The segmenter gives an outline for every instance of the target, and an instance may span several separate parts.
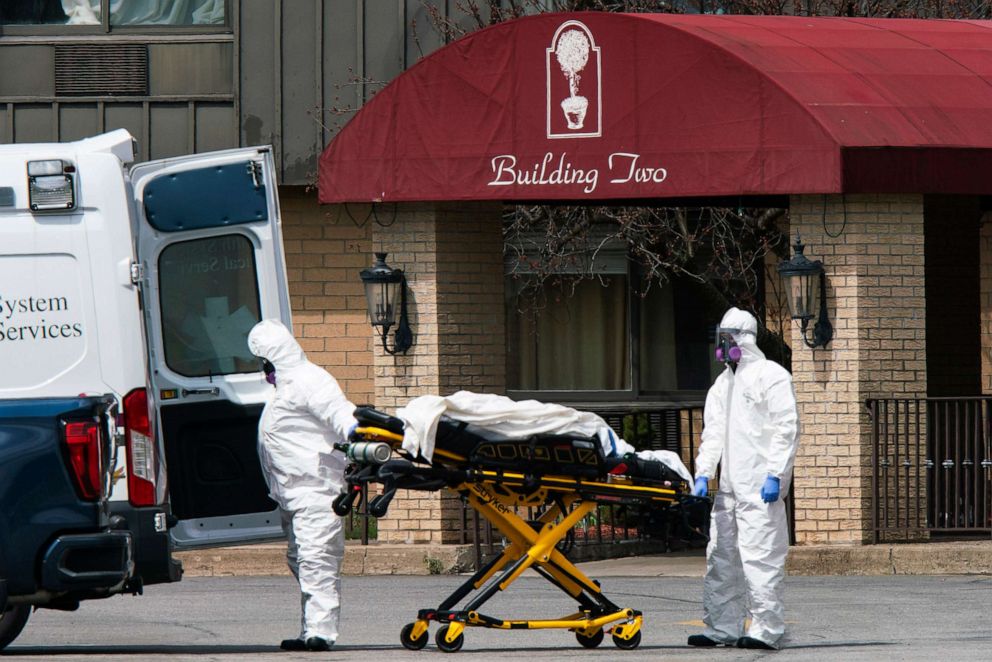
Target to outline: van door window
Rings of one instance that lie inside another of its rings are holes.
[[[180,375],[194,377],[258,371],[258,361],[247,348],[247,334],[260,319],[259,295],[253,244],[245,235],[231,234],[175,243],[166,247],[159,256],[159,277],[164,348],[166,366]]]

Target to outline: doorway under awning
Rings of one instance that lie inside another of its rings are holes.
[[[325,150],[318,161],[320,203],[467,200],[617,200],[834,193],[992,194],[992,21],[974,21],[602,13],[541,14],[491,26],[444,46],[396,78],[355,114]]]

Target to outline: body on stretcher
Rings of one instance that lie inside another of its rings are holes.
[[[443,416],[438,423],[431,462],[402,450],[404,421],[369,408],[360,408],[354,412],[359,424],[349,443],[338,446],[352,461],[346,474],[347,490],[335,500],[334,509],[341,516],[351,511],[368,483],[380,483],[383,491],[364,506],[369,516],[384,517],[397,489],[433,491],[447,489],[459,494],[508,541],[504,549],[436,607],[419,609],[416,620],[403,628],[400,640],[407,649],[419,650],[427,644],[430,621],[442,623],[434,639],[441,651],[454,652],[462,648],[465,628],[530,629],[560,628],[573,631],[579,644],[592,648],[603,642],[607,628],[617,648],[633,649],[641,642],[642,612],[629,607],[621,607],[606,598],[599,585],[574,566],[562,551],[562,544],[575,525],[604,502],[651,510],[656,516],[692,530],[703,531],[710,500],[691,497],[689,484],[675,471],[660,462],[647,461],[630,454],[624,457],[606,457],[597,439],[571,434],[539,434],[526,438],[507,438],[475,426]],[[545,620],[507,620],[484,615],[479,610],[494,594],[507,589],[529,567],[579,603],[576,613]],[[541,513],[536,520],[527,521],[516,512],[523,508],[535,508]]]

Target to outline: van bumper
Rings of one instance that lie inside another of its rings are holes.
[[[109,506],[113,517],[123,518],[123,524],[114,524],[113,529],[129,531],[132,535],[133,555],[135,566],[135,574],[144,586],[180,581],[183,571],[181,562],[172,556],[173,548],[172,540],[167,529],[175,520],[165,507],[135,507],[126,502],[110,501]]]
[[[91,589],[109,589],[121,585],[132,576],[134,570],[131,533],[127,531],[108,531],[91,534],[66,534],[55,539],[43,554],[41,566],[41,584],[44,589],[55,592],[73,591]]]

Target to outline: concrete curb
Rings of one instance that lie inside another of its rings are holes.
[[[346,547],[342,568],[343,575],[414,575],[451,574],[466,571],[474,565],[474,548],[470,545],[432,545],[376,544],[366,546],[348,543]],[[173,555],[183,563],[185,577],[218,576],[278,576],[291,574],[286,563],[286,543],[267,543],[255,545],[237,546],[178,552]]]
[[[794,547],[790,549],[787,565],[788,573],[794,575],[840,575],[851,576],[882,575],[954,575],[969,574],[992,575],[992,541],[973,542],[896,544],[884,544],[848,547],[824,546]]]
[[[792,576],[815,575],[857,576],[902,575],[956,575],[967,574],[992,575],[992,541],[972,542],[872,545],[868,546],[807,546],[790,548],[786,572]],[[348,543],[342,570],[344,575],[411,575],[454,574],[469,571],[474,565],[474,548],[470,545],[373,544],[366,546]],[[605,550],[584,549],[583,554],[572,557],[575,562],[581,563],[591,576],[681,576],[701,577],[705,571],[704,550],[659,554],[656,546],[640,544],[604,545]],[[288,575],[284,543],[263,544],[181,552],[174,554],[183,562],[186,577],[219,576],[257,576]],[[627,557],[601,561],[603,552]]]

